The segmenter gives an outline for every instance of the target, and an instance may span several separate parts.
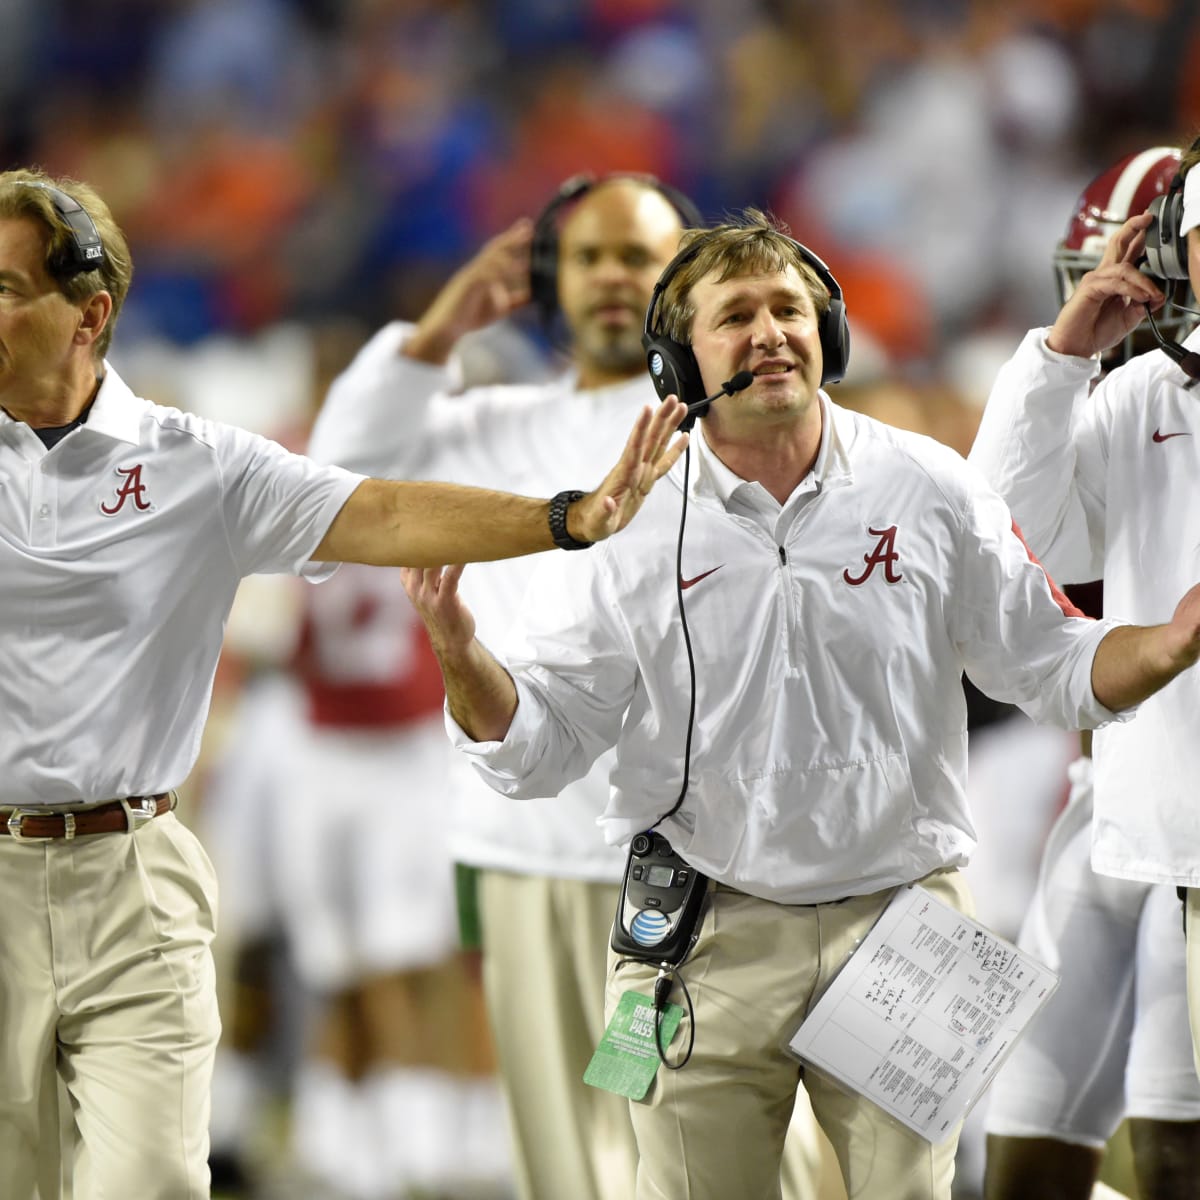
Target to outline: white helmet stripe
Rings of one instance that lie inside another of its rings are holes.
[[[1122,172],[1114,187],[1108,208],[1110,212],[1126,214],[1130,216],[1137,215],[1131,208],[1136,192],[1143,183],[1150,168],[1165,155],[1173,153],[1170,147],[1159,146],[1145,150],[1133,157]]]

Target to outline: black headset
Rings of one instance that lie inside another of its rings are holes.
[[[531,300],[544,326],[550,327],[558,311],[557,272],[558,268],[559,224],[563,209],[577,201],[601,183],[619,179],[628,179],[659,192],[678,213],[685,228],[701,227],[706,223],[697,206],[682,192],[651,175],[635,173],[614,173],[597,178],[587,172],[571,176],[563,183],[536,220],[532,237],[530,256],[530,282]]]
[[[71,276],[101,267],[104,261],[105,253],[101,238],[89,214],[75,199],[60,189],[42,181],[20,180],[22,186],[37,188],[47,193],[53,206],[67,227],[70,236],[65,259],[56,265],[57,270],[66,275]]]
[[[1142,260],[1148,273],[1164,281],[1189,280],[1187,238],[1181,232],[1184,202],[1184,175],[1177,173],[1172,180],[1166,193],[1153,198],[1147,211],[1155,217],[1146,232]],[[1200,380],[1200,354],[1189,350],[1181,343],[1165,337],[1150,307],[1145,305],[1152,337],[1166,355],[1176,363],[1191,380]]]
[[[1172,180],[1166,193],[1155,197],[1147,209],[1155,218],[1146,233],[1144,247],[1145,266],[1151,274],[1163,280],[1185,280],[1189,278],[1187,263],[1187,238],[1180,233],[1183,215],[1184,177],[1177,173]]]
[[[655,327],[662,299],[675,274],[702,251],[712,235],[708,234],[699,237],[677,254],[664,270],[655,286],[646,314],[642,339],[652,380],[660,399],[673,394],[690,406],[703,401],[705,392],[700,370],[691,346],[676,341]],[[801,258],[816,274],[830,296],[828,307],[819,317],[818,332],[823,358],[821,384],[834,383],[842,379],[847,368],[849,355],[849,330],[841,287],[823,260],[805,246],[789,237],[787,241],[792,244]],[[703,416],[707,408],[695,407],[692,416]]]

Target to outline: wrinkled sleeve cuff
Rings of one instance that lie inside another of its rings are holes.
[[[466,755],[473,765],[513,778],[526,774],[529,766],[539,761],[544,751],[546,719],[537,700],[523,681],[517,677],[515,681],[518,697],[517,708],[505,738],[499,741],[474,741],[451,716],[448,704],[444,707],[445,728],[454,747]]]
[[[1100,355],[1084,357],[1059,353],[1050,348],[1047,341],[1052,328],[1048,326],[1033,330],[1027,336],[1046,362],[1054,363],[1078,372],[1081,377],[1089,379],[1097,375],[1101,368]]]
[[[1123,723],[1133,719],[1141,705],[1135,705],[1119,711],[1110,710],[1097,699],[1092,687],[1092,671],[1095,655],[1101,642],[1113,629],[1131,624],[1125,620],[1107,619],[1095,622],[1096,628],[1085,635],[1090,643],[1088,652],[1081,654],[1072,676],[1072,686],[1074,694],[1087,697],[1080,709],[1079,729],[1098,729],[1112,723]]]

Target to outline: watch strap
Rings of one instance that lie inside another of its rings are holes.
[[[574,538],[568,531],[566,522],[568,505],[584,497],[585,493],[579,490],[564,490],[555,495],[550,502],[548,517],[550,531],[554,542],[560,548],[566,550],[577,550],[589,548],[594,543]]]

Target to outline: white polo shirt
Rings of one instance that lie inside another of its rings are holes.
[[[225,624],[239,581],[251,573],[289,572],[322,577],[330,568],[307,562],[332,520],[362,477],[294,455],[269,440],[137,398],[109,365],[87,421],[48,451],[32,428],[0,411],[0,805],[58,805],[166,791],[184,781],[198,753]]]

